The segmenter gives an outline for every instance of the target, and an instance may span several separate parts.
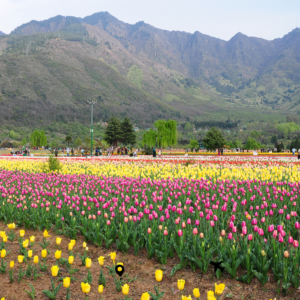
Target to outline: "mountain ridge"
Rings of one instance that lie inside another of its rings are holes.
[[[97,115],[97,119],[107,119],[111,114],[129,115],[140,125],[149,126],[154,119],[171,117],[181,121],[189,118],[207,120],[215,116],[222,118],[266,118],[277,117],[281,114],[300,114],[300,29],[296,28],[282,38],[270,41],[237,33],[228,41],[208,36],[198,31],[192,33],[163,30],[141,21],[132,25],[119,20],[107,12],[100,12],[83,18],[59,15],[44,21],[32,21],[18,27],[8,35],[0,37],[0,71],[2,75],[0,82],[0,104],[9,101],[26,109],[23,104],[29,101],[36,101],[41,105],[54,105],[57,112],[62,104],[72,105],[62,115],[69,123],[76,109],[80,108],[81,113],[75,117],[80,121],[87,122],[84,114],[88,111],[82,106],[85,98],[104,96],[103,113]],[[17,122],[26,119],[15,116],[13,105],[9,104],[6,109],[6,116],[14,116]],[[142,111],[147,107],[148,116]],[[107,78],[103,77],[103,71]]]

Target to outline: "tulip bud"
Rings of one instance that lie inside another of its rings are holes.
[[[261,251],[261,255],[264,257],[266,254],[267,253],[263,250]]]
[[[289,257],[289,252],[288,251],[284,251],[284,257],[287,258]]]

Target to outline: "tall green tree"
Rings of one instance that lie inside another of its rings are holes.
[[[143,135],[142,144],[143,146],[154,147],[156,145],[157,135],[157,131],[153,130],[154,129],[149,129],[149,131],[146,131]]]
[[[78,147],[82,144],[82,140],[78,137],[75,141],[76,142],[74,142],[77,147]]]
[[[24,146],[27,144],[27,140],[25,136],[21,141],[21,145]]]
[[[252,150],[258,149],[261,148],[261,144],[254,139],[249,137],[245,145],[245,149]]]
[[[44,131],[42,130],[40,131],[36,129],[31,135],[31,139],[33,146],[37,147],[46,146],[47,144],[47,138]]]
[[[223,148],[226,143],[226,141],[221,132],[222,131],[220,131],[214,127],[212,127],[206,134],[206,135],[203,140],[203,144],[207,150],[215,150],[218,148]]]
[[[191,139],[190,142],[190,148],[193,149],[198,149],[199,148],[199,144],[197,140]]]
[[[136,135],[134,129],[133,131],[133,126],[131,123],[129,118],[125,117],[123,121],[120,125],[121,127],[121,142],[125,145],[134,145],[136,142]]]
[[[109,121],[105,131],[104,137],[103,139],[110,145],[117,147],[118,143],[122,141],[122,133],[120,121],[115,117],[111,117]]]
[[[70,142],[71,144],[73,140],[71,135],[69,134],[68,134],[65,139],[65,141],[68,145],[68,147]]]
[[[172,146],[176,144],[177,142],[177,122],[174,120],[169,119],[168,121],[164,120],[159,120],[154,123],[154,125],[157,129],[157,143],[159,147],[163,147]]]

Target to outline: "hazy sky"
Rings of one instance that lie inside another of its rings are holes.
[[[241,32],[249,36],[261,37],[269,40],[284,36],[293,29],[300,26],[300,0],[171,0],[74,0],[0,0],[0,31],[8,33],[17,27],[32,20],[44,20],[57,15],[84,17],[100,11],[107,11],[120,20],[132,24],[142,20],[160,29],[185,31],[192,33],[196,31],[226,40],[228,40],[237,33]]]

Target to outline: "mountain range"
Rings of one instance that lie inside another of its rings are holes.
[[[300,113],[300,29],[297,28],[283,37],[270,41],[238,33],[228,41],[208,36],[197,31],[193,33],[162,30],[140,21],[133,25],[122,22],[107,12],[100,12],[84,18],[57,16],[44,21],[32,21],[17,28],[8,35],[0,35],[0,125],[12,124],[30,127],[53,122],[78,122],[89,124],[90,109],[85,100],[98,99],[94,111],[95,121],[106,121],[111,115],[128,116],[138,125],[147,128],[158,118],[172,118],[179,121],[194,120],[199,121],[235,119],[240,121],[282,119],[288,114],[295,115]]]

